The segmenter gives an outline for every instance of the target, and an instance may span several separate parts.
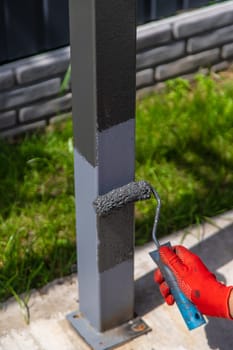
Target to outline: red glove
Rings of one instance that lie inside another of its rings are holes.
[[[183,246],[177,246],[173,247],[173,250],[164,246],[160,248],[160,255],[163,262],[169,267],[176,277],[179,287],[188,298],[190,300],[196,305],[200,312],[206,315],[217,317],[229,318],[232,319],[229,308],[229,299],[233,286],[228,287],[216,280],[215,275],[210,272],[198,256],[192,253]],[[159,283],[160,287],[160,291],[168,304],[171,305],[174,303],[174,299],[170,292],[169,288],[164,279],[159,269],[155,270],[154,278],[155,282]]]

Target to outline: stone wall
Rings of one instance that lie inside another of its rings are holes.
[[[178,76],[195,72],[199,69],[205,67],[210,68],[215,71],[226,69],[232,60],[233,56],[233,0],[223,4],[211,6],[206,8],[193,11],[164,20],[147,24],[138,28],[137,43],[137,88],[156,84],[156,83]]]
[[[0,67],[0,134],[3,136],[11,136],[38,128],[42,128],[48,123],[54,120],[55,115],[71,110],[71,94],[70,89],[61,95],[61,83],[69,64],[70,56],[70,49],[67,47],[44,54],[28,58],[4,65]]]
[[[137,89],[153,86],[166,80],[178,76],[193,73],[204,67],[210,68],[215,71],[226,69],[232,61],[233,55],[233,0],[224,3],[178,15],[167,19],[139,26],[137,30],[137,71],[136,75]],[[5,137],[11,136],[37,128],[42,128],[47,124],[55,121],[59,114],[71,111],[71,96],[70,86],[61,95],[61,83],[70,61],[70,48],[66,47],[40,55],[17,61],[0,67],[0,134]]]

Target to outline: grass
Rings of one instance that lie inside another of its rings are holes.
[[[159,234],[165,234],[184,227],[193,223],[198,223],[209,217],[219,214],[233,207],[233,113],[233,84],[231,80],[221,79],[217,82],[211,78],[198,75],[196,79],[196,84],[192,85],[186,80],[178,79],[168,82],[166,90],[156,95],[151,96],[145,99],[138,105],[137,114],[137,178],[145,178],[155,186],[160,194],[163,204],[159,226]],[[148,218],[153,216],[153,209],[145,202],[138,206],[138,217],[136,235],[138,243],[143,243],[150,238],[149,222]]]
[[[233,98],[233,83],[228,79],[219,78],[217,82],[209,77],[197,76],[195,85],[179,78],[168,83],[165,90],[139,101],[137,105],[137,142],[136,177],[150,182],[160,193],[162,204],[161,217],[159,225],[159,234],[163,235],[182,228],[233,208]],[[27,136],[11,144],[1,142],[0,167],[0,301],[11,295],[17,296],[20,292],[41,287],[52,279],[71,273],[76,260],[75,245],[75,228],[73,170],[72,123],[68,122],[48,127],[47,132]],[[136,244],[142,244],[150,240],[154,211],[154,201],[149,201],[136,204]]]
[[[72,148],[70,147],[71,137],[71,123],[58,125],[55,129],[48,129],[45,134],[36,134],[25,138],[15,144],[1,144],[0,165],[0,234],[0,299],[2,300],[11,294],[30,289],[32,286],[39,287],[56,277],[70,273],[75,260],[75,235],[74,231],[75,219],[74,215],[73,160]]]

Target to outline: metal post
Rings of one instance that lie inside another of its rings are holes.
[[[135,0],[70,0],[70,19],[73,113],[73,119],[75,150],[75,172],[77,235],[78,273],[80,312],[78,316],[74,313],[69,319],[78,332],[95,348],[95,343],[104,343],[105,339],[100,342],[97,335],[90,334],[90,327],[85,324],[90,323],[93,328],[93,332],[103,332],[118,326],[133,318],[134,312],[134,290],[133,267],[134,241],[134,224],[133,205],[129,205],[107,217],[99,217],[95,214],[92,204],[96,197],[134,180],[134,173],[135,85],[136,27]],[[95,338],[94,342],[89,338]]]

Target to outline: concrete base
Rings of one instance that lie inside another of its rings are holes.
[[[158,288],[153,281],[153,273],[155,265],[148,253],[154,249],[155,244],[151,243],[136,249],[135,264],[135,310],[139,317],[143,317],[146,323],[151,327],[152,331],[135,339],[130,342],[120,346],[118,350],[195,350],[200,349],[233,350],[233,321],[213,318],[208,318],[208,324],[193,331],[188,331],[176,307],[167,306],[160,295]],[[76,275],[64,279],[55,281],[39,291],[33,291],[29,302],[30,318],[29,326],[24,322],[23,311],[13,299],[1,305],[0,316],[0,350],[90,350],[89,346],[81,338],[66,319],[66,314],[78,308]],[[229,285],[233,285],[233,210],[214,220],[216,226],[209,224],[184,230],[164,238],[163,242],[169,240],[174,244],[182,243],[187,247],[192,247],[192,250],[200,256],[217,277]]]

